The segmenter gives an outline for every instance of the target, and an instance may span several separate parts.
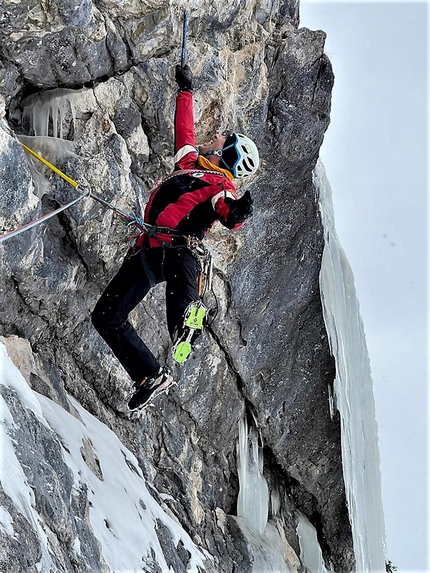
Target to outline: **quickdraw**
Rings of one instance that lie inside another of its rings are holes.
[[[187,242],[187,248],[189,248],[196,258],[199,264],[198,293],[202,298],[206,292],[212,290],[213,262],[213,258],[209,249],[204,245],[202,241],[195,237],[185,237]]]

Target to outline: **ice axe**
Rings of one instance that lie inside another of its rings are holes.
[[[182,51],[181,56],[181,65],[182,69],[184,67],[186,63],[187,53],[187,42],[188,20],[188,13],[185,9],[184,13],[183,24]]]

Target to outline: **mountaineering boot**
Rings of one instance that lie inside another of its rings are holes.
[[[167,368],[160,368],[160,371],[155,376],[148,378],[141,383],[134,383],[134,392],[129,401],[128,406],[130,410],[144,409],[153,399],[164,392],[167,392],[170,387],[177,384],[174,380],[170,372]]]
[[[195,301],[190,303],[184,314],[184,322],[182,328],[178,333],[175,343],[172,350],[174,360],[179,364],[183,364],[188,358],[192,351],[192,345],[201,332],[207,312],[207,310],[201,301]]]

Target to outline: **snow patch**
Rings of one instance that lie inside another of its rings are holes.
[[[13,522],[12,518],[9,513],[5,508],[1,507],[0,508],[0,530],[7,535],[11,537],[14,535]]]
[[[76,491],[86,486],[91,506],[89,518],[95,535],[101,544],[101,552],[111,571],[141,572],[146,560],[152,560],[154,556],[162,571],[169,571],[156,531],[159,523],[167,527],[176,545],[181,541],[190,556],[187,571],[194,573],[204,569],[204,561],[211,556],[198,548],[181,526],[160,507],[149,493],[136,458],[119,440],[111,430],[90,414],[74,398],[68,397],[80,418],[74,417],[54,402],[30,389],[21,374],[8,357],[4,345],[0,343],[0,382],[4,391],[13,390],[26,408],[32,410],[39,421],[57,435],[63,448],[63,457],[74,476]],[[1,482],[5,492],[32,526],[42,543],[42,559],[39,565],[41,571],[49,571],[53,566],[43,521],[37,511],[33,493],[14,450],[14,444],[10,436],[13,425],[13,418],[4,399],[2,399],[0,421],[2,460],[0,467]],[[100,466],[101,474],[96,475],[85,461],[81,451],[83,444],[90,444],[94,456]],[[0,514],[1,529],[9,535],[13,535],[12,523],[8,512],[3,508]],[[80,553],[80,541],[76,539],[73,546],[76,553]]]

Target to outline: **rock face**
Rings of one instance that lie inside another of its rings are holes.
[[[260,432],[269,487],[280,496],[280,510],[269,518],[282,534],[290,553],[300,553],[296,531],[298,510],[314,524],[326,563],[338,573],[350,571],[355,566],[342,475],[339,416],[329,414],[329,391],[335,375],[323,321],[318,283],[323,237],[312,173],[329,119],[333,72],[324,51],[325,33],[299,28],[298,2],[189,2],[188,60],[195,77],[195,112],[197,141],[233,129],[249,134],[257,143],[263,160],[261,173],[247,185],[254,199],[254,216],[236,234],[216,227],[207,239],[215,260],[214,294],[207,302],[219,312],[185,368],[175,371],[180,387],[137,421],[126,420],[120,412],[131,382],[90,324],[90,312],[127,250],[123,221],[89,197],[49,221],[0,244],[0,335],[21,337],[30,343],[32,358],[26,372],[31,387],[69,409],[66,391],[109,427],[137,457],[146,478],[161,493],[171,495],[170,509],[190,535],[214,557],[213,572],[252,571],[253,558],[235,515],[238,490],[236,447],[239,420],[245,415]],[[128,213],[141,213],[153,183],[173,167],[174,64],[179,62],[182,26],[181,3],[160,1],[46,3],[27,0],[5,6],[0,34],[0,92],[5,103],[0,112],[0,229],[10,230],[74,199],[86,187]],[[162,360],[171,363],[163,302],[163,288],[160,284],[132,316],[143,337]],[[81,184],[78,190],[25,153],[18,137]],[[291,570],[302,570],[297,557],[289,560]],[[22,536],[30,526],[22,519]],[[75,563],[73,571],[87,570]]]

